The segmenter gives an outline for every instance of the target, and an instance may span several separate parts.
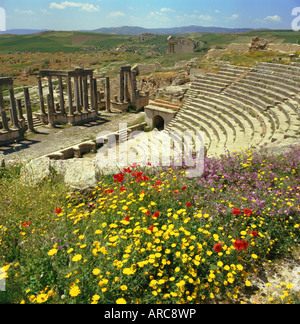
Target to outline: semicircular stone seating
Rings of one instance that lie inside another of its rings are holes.
[[[161,153],[167,156],[170,152],[169,148],[171,147],[171,155],[174,159],[182,153],[186,147],[184,134],[188,132],[189,137],[195,144],[199,131],[204,136],[200,140],[204,143],[207,156],[219,156],[229,151],[237,151],[259,146],[264,144],[268,146],[277,146],[295,144],[300,139],[300,64],[295,63],[287,64],[260,63],[258,66],[249,68],[225,64],[216,74],[210,73],[195,79],[185,97],[184,104],[167,128],[161,132],[161,138],[149,147],[151,133],[147,134],[149,141],[130,141],[129,146],[135,150],[141,159],[153,154],[157,156]]]
[[[261,63],[257,66],[249,68],[226,64],[215,74],[209,73],[200,77],[194,82],[186,96],[184,105],[177,115],[164,131],[168,133],[200,130],[204,133],[206,150],[209,156],[218,156],[224,154],[228,151],[235,151],[265,144],[271,146],[293,143],[300,138],[300,64],[295,63],[291,65],[267,63]]]

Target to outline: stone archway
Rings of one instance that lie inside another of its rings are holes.
[[[158,115],[154,117],[153,120],[153,127],[159,130],[160,131],[164,130],[165,126],[165,120],[160,116]]]

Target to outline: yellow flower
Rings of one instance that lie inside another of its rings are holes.
[[[237,268],[238,270],[242,271],[243,270],[243,266],[239,264],[238,263]]]
[[[247,287],[250,287],[251,286],[251,282],[247,280],[246,281],[245,283]]]
[[[81,292],[79,287],[75,285],[71,288],[70,293],[69,291],[70,296],[74,297],[78,296]]]
[[[72,253],[74,249],[72,248],[70,248],[67,252],[68,254]]]
[[[95,295],[91,298],[95,301],[97,301],[101,298],[100,297],[99,295]]]
[[[125,285],[123,285],[119,288],[123,291],[124,291],[128,289],[129,288]]]
[[[38,304],[40,304],[46,302],[48,299],[48,295],[46,294],[41,294],[37,296],[37,300],[36,300]]]
[[[117,241],[119,237],[117,234],[116,236],[110,237],[109,240],[112,244],[113,243]]]
[[[255,254],[253,254],[251,255],[253,259],[257,259],[259,257]]]
[[[80,254],[76,254],[78,255],[75,255],[72,259],[73,262],[77,262],[81,260],[82,259],[82,255]]]
[[[59,251],[57,249],[53,249],[49,251],[48,254],[50,256],[56,255],[55,254]]]
[[[91,272],[96,276],[99,275],[101,271],[99,269],[95,269]]]
[[[116,304],[127,304],[126,300],[124,298],[120,298],[116,300]]]

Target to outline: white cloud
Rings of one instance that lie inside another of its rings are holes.
[[[61,10],[69,8],[80,8],[80,10],[90,12],[97,12],[100,10],[99,6],[94,6],[93,4],[78,2],[63,1],[65,2],[58,3],[54,2],[50,3],[49,9],[57,9]]]
[[[107,16],[113,18],[118,17],[122,17],[126,16],[125,13],[124,13],[120,11],[115,11],[117,12],[112,12]]]
[[[163,12],[173,12],[176,11],[170,8],[161,8],[160,11]]]
[[[230,18],[230,19],[235,20],[239,18],[240,17],[239,14],[233,14]]]
[[[17,8],[17,9],[14,10],[15,13],[23,15],[33,15],[34,13],[34,11],[30,10],[22,10]]]
[[[198,17],[200,20],[209,21],[213,19],[213,17],[208,15],[199,15]]]
[[[270,20],[276,22],[281,22],[281,17],[277,15],[273,15],[275,16],[268,16],[265,18],[263,19],[266,20]]]

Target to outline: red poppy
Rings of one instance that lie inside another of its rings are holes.
[[[250,232],[252,231],[247,232],[250,234],[248,235],[251,235],[255,237],[258,237],[258,233],[259,232],[255,231]]]
[[[241,251],[243,249],[245,249],[246,250],[249,245],[250,244],[243,239],[242,240],[236,239],[235,244],[234,242],[235,248],[236,250]]]
[[[162,182],[159,180],[157,180],[155,185],[158,186],[158,185],[162,185]]]
[[[127,191],[126,187],[122,186],[120,189],[121,192]]]
[[[129,216],[127,216],[122,220],[129,222],[130,219]]]
[[[222,245],[218,243],[214,245],[214,250],[219,253],[220,252],[222,251]]]
[[[241,210],[237,207],[235,207],[232,212],[234,215],[238,215],[241,214]]]
[[[185,204],[187,208],[188,207],[191,207],[193,205],[189,202]]]
[[[250,215],[254,212],[252,210],[248,209],[244,209],[244,214],[247,216],[252,216]]]
[[[124,179],[124,174],[122,173],[118,173],[120,174],[114,175],[114,182],[119,182],[119,183],[123,181]]]
[[[102,192],[104,193],[106,194],[107,193],[113,193],[114,191],[114,189],[107,189]]]
[[[150,216],[150,210],[147,210],[146,214],[145,212],[146,216]]]
[[[150,230],[152,233],[154,229],[154,226],[152,225],[147,229]]]
[[[182,191],[186,190],[187,188],[185,185],[183,188],[182,186]]]
[[[175,194],[179,194],[179,191],[178,190],[174,190],[173,193]]]
[[[23,227],[28,226],[28,227],[33,223],[29,222],[24,223],[22,225]]]
[[[56,210],[55,208],[55,213],[58,214],[60,214],[62,212],[62,208],[57,208]]]
[[[124,173],[130,173],[128,174],[132,173],[132,171],[128,166],[128,168],[123,170]]]
[[[154,218],[158,218],[160,214],[159,210],[158,212],[157,210],[153,215],[152,217]]]

